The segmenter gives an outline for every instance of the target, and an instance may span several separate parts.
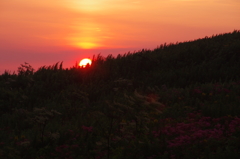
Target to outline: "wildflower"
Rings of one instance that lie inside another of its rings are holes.
[[[114,91],[118,91],[118,88],[113,88]]]
[[[102,142],[96,142],[96,145],[101,146],[102,144]]]
[[[203,93],[201,94],[204,96],[207,94]]]
[[[151,103],[153,103],[157,101],[158,100],[158,96],[155,94],[150,94],[148,95],[147,96],[147,101]]]
[[[122,120],[120,123],[120,124],[125,125],[127,123],[126,120]]]
[[[220,120],[220,118],[215,118],[211,120],[214,122],[219,122]]]
[[[203,92],[199,89],[194,89],[193,92],[199,94]]]
[[[228,89],[223,89],[223,91],[227,93],[232,92]]]
[[[156,131],[152,131],[152,134],[156,137],[160,136],[158,135],[160,134]]]
[[[76,145],[71,145],[72,148],[78,148],[80,146]]]
[[[67,133],[68,134],[72,136],[74,136],[74,131],[69,129]]]
[[[216,123],[215,128],[220,129],[222,127],[221,124],[217,124]]]
[[[175,155],[171,155],[170,157],[171,159],[175,159],[177,157]]]
[[[17,140],[19,139],[18,136],[15,136],[14,139]]]
[[[153,156],[148,157],[148,159],[152,159],[156,157],[156,155],[151,155]]]
[[[82,128],[84,130],[88,132],[92,132],[93,127],[92,129],[92,127],[88,127],[83,125]]]
[[[156,119],[154,119],[154,122],[157,123],[159,121]]]
[[[24,141],[19,144],[22,146],[29,146],[30,145],[30,141]]]
[[[61,145],[55,148],[56,153],[57,152],[61,152],[65,149],[68,149],[69,146],[67,145]]]

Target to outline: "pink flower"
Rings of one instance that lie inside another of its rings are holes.
[[[89,127],[83,125],[82,128],[84,130],[88,132],[92,132],[92,128],[93,129],[91,126]]]
[[[220,129],[221,127],[221,123],[220,125],[219,123],[215,125],[215,128]]]
[[[71,145],[72,148],[78,148],[80,146],[76,145]]]
[[[196,139],[201,138],[204,136],[205,132],[202,130],[198,130],[197,132],[193,133],[193,135]]]
[[[232,92],[228,89],[222,89],[227,93]]]
[[[70,146],[66,145],[61,145],[55,148],[56,153],[57,152],[62,152],[63,150],[68,148]]]
[[[194,89],[193,92],[199,94],[203,92],[199,89]]]

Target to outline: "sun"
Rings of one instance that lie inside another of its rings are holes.
[[[92,64],[92,60],[88,58],[85,58],[81,60],[79,64],[79,66],[84,68],[88,65],[87,64],[91,65]]]

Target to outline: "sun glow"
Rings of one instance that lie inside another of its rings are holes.
[[[85,49],[89,49],[97,47],[98,45],[94,43],[90,42],[81,42],[77,44],[80,48]]]
[[[79,66],[85,68],[88,64],[91,65],[92,64],[92,60],[88,58],[85,58],[81,60],[79,64]]]
[[[81,0],[82,1],[76,0],[72,0],[67,2],[69,3],[71,8],[73,8],[77,10],[81,10],[87,12],[92,12],[102,10],[107,7],[105,6],[110,2],[107,2],[107,0]]]
[[[103,30],[107,30],[102,28],[104,28],[104,25],[102,25],[96,22],[91,22],[83,20],[82,23],[76,23],[74,28],[76,32],[77,33],[73,34],[68,38],[69,44],[75,47],[83,49],[91,49],[100,48],[104,46],[104,43],[106,39],[104,36],[106,36],[107,33]]]

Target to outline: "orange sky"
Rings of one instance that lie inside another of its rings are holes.
[[[31,0],[0,0],[0,74],[5,70],[16,70],[19,65],[25,62],[29,63],[36,69],[44,65],[52,65],[59,61],[63,61],[64,67],[69,67],[73,65],[82,58],[87,57],[91,57],[100,53],[104,56],[111,54],[115,55],[122,53],[137,51],[143,48],[152,49],[163,43],[192,40],[221,33],[229,32],[240,29],[240,0],[113,0],[39,0],[35,1]]]

